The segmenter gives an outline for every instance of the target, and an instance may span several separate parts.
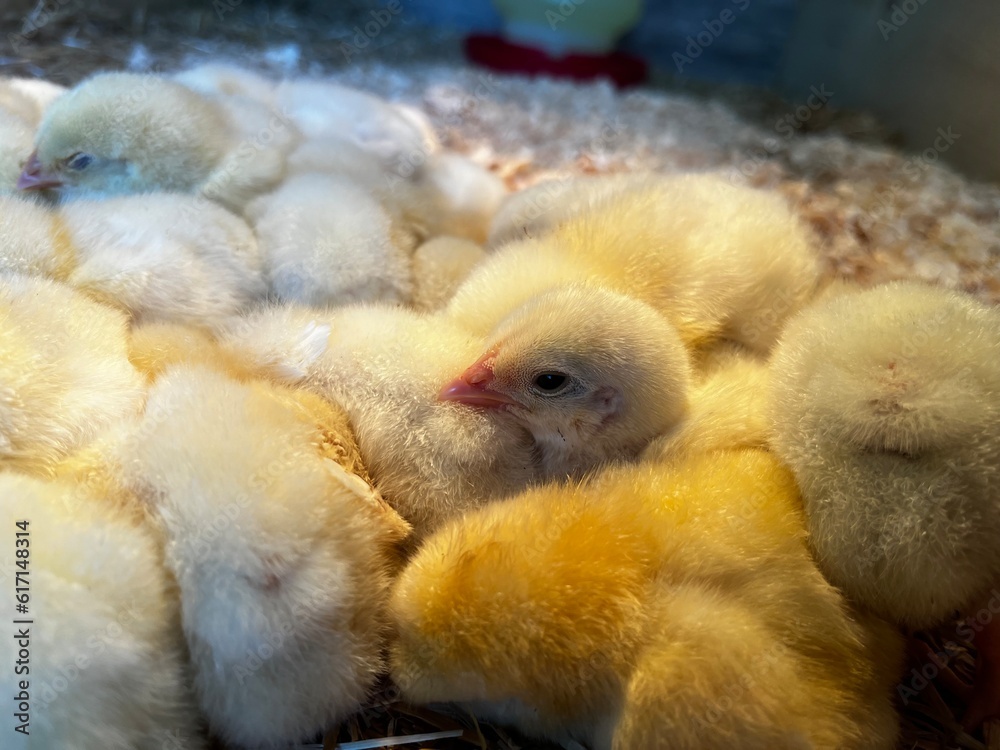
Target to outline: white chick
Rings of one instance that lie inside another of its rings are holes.
[[[252,230],[244,221],[217,205],[192,196],[164,193],[120,197],[102,201],[78,200],[59,207],[63,231],[76,252],[76,266],[66,278],[67,283],[129,311],[135,321],[160,320],[206,325],[227,318],[263,299],[267,292],[262,257]]]
[[[295,124],[306,140],[331,138],[336,139],[348,139],[364,150],[377,156],[383,165],[401,170],[408,164],[419,169],[428,155],[436,148],[436,143],[428,143],[428,128],[411,112],[402,112],[390,103],[370,94],[322,80],[296,79],[283,81],[277,86],[274,96],[275,105]]]
[[[439,219],[431,225],[431,235],[451,235],[465,238],[477,243],[482,243],[486,241],[492,219],[507,192],[505,185],[499,177],[467,158],[455,153],[441,152],[432,157],[427,167],[423,189],[433,191],[438,197]]]
[[[281,301],[323,306],[369,301],[408,302],[413,292],[408,240],[395,230],[392,220],[376,199],[351,180],[316,174],[293,177],[274,193],[260,198],[247,208],[257,236],[271,293]]]
[[[57,99],[46,112],[35,139],[35,147],[17,184],[23,190],[55,189],[63,199],[89,195],[119,195],[157,191],[199,193],[238,212],[253,196],[273,189],[284,177],[286,156],[298,139],[294,126],[279,113],[243,96],[212,99],[165,77],[128,73],[108,73],[92,76]]]
[[[165,320],[205,325],[233,315],[266,296],[267,289],[256,240],[247,224],[221,207],[192,196],[162,193],[120,197],[99,201],[81,199],[63,205],[54,213],[42,206],[14,197],[0,197],[0,241],[5,247],[0,269],[46,276],[63,281],[101,301],[127,310],[134,320]]]
[[[173,74],[172,79],[200,93],[210,97],[244,97],[252,99],[271,108],[274,104],[275,82],[250,70],[234,65],[222,63],[210,63],[193,67]]]
[[[179,621],[179,610],[175,587],[163,565],[161,544],[148,527],[141,511],[113,496],[90,495],[84,486],[61,481],[46,481],[9,472],[0,474],[0,519],[10,535],[12,563],[26,561],[25,569],[9,566],[0,597],[5,612],[14,612],[15,585],[27,584],[30,590],[26,616],[33,624],[13,624],[13,633],[27,632],[24,644],[8,635],[0,647],[5,662],[13,669],[22,645],[27,647],[26,671],[13,678],[11,698],[20,690],[19,679],[28,681],[30,725],[26,745],[30,750],[131,748],[135,750],[199,749],[207,747],[193,697]],[[14,558],[15,544],[30,557]]]
[[[18,178],[23,164],[32,147],[34,135],[38,122],[38,108],[33,100],[13,85],[13,79],[0,79],[0,195],[16,191]]]
[[[449,517],[543,479],[584,473],[599,463],[635,456],[650,439],[671,429],[684,415],[690,374],[687,355],[671,325],[644,304],[594,287],[559,289],[525,304],[485,339],[473,336],[444,318],[384,307],[348,308],[324,314],[300,310],[267,311],[238,322],[222,339],[246,357],[270,367],[277,377],[308,385],[342,405],[351,417],[365,464],[386,500],[423,533]],[[322,349],[323,330],[330,331],[328,348]]]
[[[277,748],[308,739],[362,706],[382,667],[384,601],[391,568],[396,564],[400,525],[388,521],[387,511],[365,480],[344,468],[353,444],[343,416],[316,396],[283,390],[264,383],[238,383],[210,369],[182,366],[168,371],[151,387],[146,414],[124,455],[133,482],[158,515],[167,533],[166,561],[180,588],[184,629],[194,669],[196,691],[211,728],[224,740],[248,748]]]
[[[124,314],[100,304],[63,285],[43,279],[0,272],[0,466],[50,474],[55,463],[87,444],[102,430],[139,410],[144,390],[142,378],[127,360],[127,321]]]
[[[980,607],[1000,579],[1000,510],[996,489],[1000,484],[1000,313],[964,294],[912,283],[896,283],[828,299],[791,320],[774,355],[768,408],[774,450],[794,470],[803,492],[811,542],[821,568],[833,583],[874,612],[914,629],[944,622],[954,611],[971,612]],[[1000,709],[1000,637],[995,624],[976,636],[976,645],[985,656],[970,724]]]
[[[567,745],[576,741],[596,750],[823,748],[892,749],[899,728],[890,697],[903,655],[899,636],[884,623],[855,621],[836,589],[826,582],[807,553],[795,478],[764,450],[745,450],[693,455],[670,467],[644,465],[613,468],[580,485],[548,484],[458,518],[426,540],[395,582],[389,608],[397,636],[391,648],[391,675],[409,701],[420,702],[460,701],[476,714]]]
[[[486,258],[486,252],[482,247],[469,240],[458,237],[441,235],[434,238],[420,245],[413,254],[412,267],[414,286],[412,304],[416,309],[427,311],[437,310],[445,306],[474,267]]]
[[[597,283],[641,299],[665,315],[677,328],[686,344],[700,348],[725,338],[762,353],[769,351],[785,320],[812,296],[819,278],[819,262],[806,229],[777,194],[736,187],[720,177],[707,173],[627,180],[622,189],[593,202],[590,209],[568,219],[539,239],[509,244],[479,267],[458,291],[447,309],[449,316],[472,331],[483,334],[523,301],[552,287],[568,283]]]

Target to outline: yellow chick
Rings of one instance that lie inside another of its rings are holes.
[[[586,472],[599,463],[636,457],[648,441],[675,426],[685,412],[690,369],[686,353],[671,325],[640,302],[594,287],[571,287],[544,294],[516,311],[485,339],[473,336],[444,317],[382,306],[350,307],[326,313],[290,308],[267,311],[242,318],[220,336],[224,345],[285,383],[309,387],[343,406],[351,417],[364,461],[383,496],[422,533],[466,509],[516,492],[532,482]]]
[[[35,147],[17,183],[21,190],[55,189],[62,198],[74,198],[84,195],[120,195],[156,191],[198,193],[239,212],[253,196],[274,189],[284,176],[286,156],[298,139],[294,125],[281,115],[248,98],[211,99],[170,79],[147,74],[103,73],[87,79],[56,100],[47,111],[36,136]]]
[[[392,218],[366,189],[348,179],[318,174],[306,174],[291,178],[276,191],[254,202],[247,208],[261,249],[270,291],[279,301],[300,303],[317,307],[376,301],[408,302],[412,294],[411,252],[408,238],[395,229]]]
[[[198,699],[215,734],[239,746],[269,748],[307,739],[361,707],[381,670],[385,629],[384,606],[390,572],[399,559],[396,547],[407,529],[357,472],[356,453],[343,414],[314,395],[280,389],[262,382],[238,383],[211,369],[182,365],[166,372],[151,386],[145,415],[125,448],[123,462],[132,485],[155,512],[167,535],[166,566],[177,580]]]
[[[231,316],[264,298],[267,291],[257,242],[246,223],[219,206],[187,195],[162,193],[119,197],[100,201],[82,199],[64,204],[53,214],[46,208],[16,197],[0,198],[0,239],[8,249],[0,263],[3,269],[48,276],[66,283],[96,299],[126,310],[135,321],[164,320],[206,325]]]
[[[576,741],[596,750],[646,748],[893,748],[898,724],[889,695],[903,656],[899,637],[884,623],[855,619],[838,592],[824,580],[808,553],[794,478],[763,450],[742,450],[693,455],[671,467],[647,465],[614,468],[580,485],[548,485],[476,511],[443,527],[423,544],[394,585],[389,607],[396,637],[391,650],[391,675],[409,701],[458,701],[483,716],[559,742]]]
[[[671,460],[684,453],[696,453],[729,448],[767,447],[769,433],[765,396],[769,373],[767,362],[735,346],[717,346],[705,352],[696,365],[696,376],[691,387],[687,416],[677,429],[654,440],[642,453],[644,459],[655,461]]]
[[[818,283],[819,263],[806,228],[790,211],[781,195],[732,186],[728,181],[709,173],[624,180],[622,188],[591,202],[589,209],[570,217],[541,238],[509,244],[478,268],[458,291],[447,309],[449,316],[472,331],[484,333],[518,304],[554,286],[570,283],[598,283],[642,300],[665,315],[677,328],[686,344],[697,348],[725,338],[765,354],[776,339],[785,319],[809,299]]]
[[[15,586],[25,587],[23,623],[14,623],[12,634],[2,640],[0,654],[11,671],[10,696],[26,695],[26,717],[9,719],[4,747],[20,747],[10,721],[26,724],[25,746],[29,750],[135,748],[207,748],[193,695],[179,623],[180,613],[174,585],[163,566],[161,544],[136,507],[113,495],[92,494],[84,484],[43,480],[5,471],[0,474],[0,518],[9,535],[10,553],[0,597],[5,613],[15,613]]]
[[[486,242],[492,219],[507,193],[505,185],[498,176],[465,157],[455,153],[441,152],[432,156],[427,164],[426,177],[419,186],[424,190],[430,191],[438,197],[438,217],[431,227],[431,235],[452,235],[468,239],[476,243]]]
[[[811,542],[822,571],[852,598],[882,616],[915,629],[944,622],[954,611],[973,612],[984,607],[1000,579],[1000,509],[995,488],[1000,484],[1000,312],[963,294],[913,283],[897,283],[831,297],[791,321],[774,355],[768,409],[774,451],[794,470],[803,492]],[[986,629],[976,628],[975,642],[982,657],[977,694],[966,721],[972,725],[988,715],[1000,715],[1000,633],[992,616]]]
[[[0,381],[3,390],[0,399],[0,467],[49,474],[56,462],[87,444],[102,430],[139,411],[144,391],[142,379],[127,359],[127,322],[123,314],[90,300],[66,286],[44,279],[0,273]]]
[[[426,311],[433,311],[442,308],[451,298],[457,289],[473,269],[487,257],[484,249],[472,241],[459,237],[440,235],[422,244],[415,251],[412,261],[412,269],[414,285],[412,304],[415,309]]]

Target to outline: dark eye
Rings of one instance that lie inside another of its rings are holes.
[[[88,167],[92,163],[93,158],[90,154],[82,153],[77,153],[68,160],[67,165],[70,169],[77,170],[82,170]]]
[[[539,390],[546,393],[553,393],[558,391],[564,387],[568,379],[566,375],[556,372],[546,372],[538,375],[534,378],[533,384]]]

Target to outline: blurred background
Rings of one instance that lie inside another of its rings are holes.
[[[893,141],[918,153],[941,141],[940,130],[961,135],[940,152],[943,159],[974,178],[1000,180],[1000,139],[993,137],[993,124],[1000,112],[996,88],[1000,72],[995,46],[1000,34],[1000,1],[982,0],[644,0],[637,23],[621,38],[620,49],[649,63],[651,84],[663,87],[748,86],[798,102],[816,87],[831,91],[836,108],[874,113],[889,130]],[[283,28],[307,25],[311,35],[341,43],[366,42],[366,54],[377,52],[395,60],[433,55],[454,59],[461,55],[461,40],[470,33],[503,33],[503,20],[492,0],[289,0],[277,3],[258,0],[102,0],[5,0],[0,12],[5,38],[0,44],[0,61],[10,73],[32,73],[22,53],[50,27],[58,29],[63,43],[72,46],[83,38],[66,19],[76,19],[77,24],[102,23],[141,38],[147,34],[155,47],[155,31],[167,27],[201,35],[216,32],[275,41]],[[548,12],[548,32],[563,31],[602,0],[532,0]],[[363,31],[387,13],[391,14],[391,34],[372,34]],[[351,65],[350,57],[327,49],[327,66]]]

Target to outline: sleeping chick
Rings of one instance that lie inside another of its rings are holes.
[[[790,211],[781,196],[734,186],[717,176],[702,173],[627,180],[623,188],[594,201],[588,210],[569,218],[540,239],[509,244],[478,268],[458,291],[447,309],[451,317],[474,332],[484,333],[513,308],[550,287],[568,283],[599,283],[643,300],[666,316],[677,328],[686,344],[700,348],[726,338],[763,354],[769,350],[786,319],[811,297],[818,280],[818,259],[805,228]]]
[[[280,380],[307,385],[342,405],[351,417],[364,461],[383,496],[422,533],[468,508],[514,493],[532,482],[586,472],[596,464],[635,456],[650,439],[673,428],[684,414],[690,370],[686,354],[670,324],[644,304],[594,287],[559,289],[525,304],[485,339],[475,337],[441,317],[386,307],[353,307],[322,314],[296,309],[269,310],[239,321],[221,337],[226,346],[269,369]],[[323,331],[329,332],[328,346],[323,347]]]
[[[774,450],[792,468],[802,488],[812,544],[822,571],[851,597],[878,614],[912,628],[932,627],[956,611],[971,612],[981,607],[1000,579],[1000,509],[995,488],[1000,484],[1000,313],[960,293],[912,283],[896,283],[831,298],[805,311],[790,323],[774,356],[768,409]],[[980,675],[980,694],[972,709],[977,719],[1000,711],[1000,663],[986,663]],[[1000,637],[994,625],[975,637],[980,651],[989,654]]]
[[[479,244],[486,241],[491,221],[508,191],[500,178],[466,157],[454,153],[440,152],[432,156],[427,166],[426,179],[421,187],[436,194],[439,198],[439,217],[431,227],[431,235],[451,235],[465,238]]]
[[[424,543],[394,585],[389,607],[396,635],[391,651],[391,674],[406,699],[417,703],[459,701],[479,715],[558,742],[579,742],[594,750],[648,748],[892,748],[898,727],[889,694],[903,655],[898,636],[885,624],[854,619],[836,590],[824,580],[807,552],[794,479],[766,451],[746,450],[696,455],[670,468],[647,465],[614,468],[580,485],[550,484],[470,513],[442,528]]]
[[[0,269],[47,276],[65,282],[96,299],[126,310],[134,320],[167,320],[207,325],[235,314],[265,296],[266,289],[256,240],[247,224],[219,206],[190,196],[163,193],[118,197],[102,201],[80,200],[64,204],[56,212],[22,199],[0,197],[0,240],[7,250],[0,259]]]
[[[30,599],[25,619],[34,620],[34,624],[12,626],[29,631],[30,671],[24,673],[31,700],[29,736],[24,739],[31,750],[132,748],[136,750],[199,749],[208,747],[200,728],[179,625],[179,608],[173,583],[163,567],[161,546],[139,510],[114,496],[90,495],[83,485],[41,480],[8,472],[0,473],[0,517],[12,538],[22,530],[16,546],[29,552]],[[0,598],[5,612],[14,612],[15,576],[22,569],[11,567]],[[17,661],[17,639],[6,637],[0,650],[7,665]]]
[[[126,344],[127,322],[123,314],[90,300],[66,286],[44,279],[0,272],[0,458],[0,468],[11,468],[43,474],[50,473],[55,463],[93,439],[102,429],[133,414],[141,407],[143,380],[128,361]]]
[[[441,235],[422,244],[416,249],[412,261],[414,288],[412,304],[417,310],[432,311],[442,308],[451,298],[472,269],[486,258],[486,252],[480,246],[469,240],[458,237]]]
[[[390,569],[397,563],[396,546],[406,528],[354,470],[352,442],[343,415],[314,395],[280,389],[264,383],[238,383],[210,369],[182,366],[166,371],[151,388],[146,413],[124,455],[132,482],[158,515],[167,533],[166,561],[180,588],[184,630],[191,655],[198,698],[215,734],[242,747],[273,748],[308,739],[361,706],[382,667],[383,610]]]
[[[36,136],[35,147],[17,183],[22,190],[54,189],[64,200],[89,195],[106,196],[162,191],[200,194],[238,212],[253,196],[273,189],[285,175],[285,158],[298,138],[293,125],[277,113],[248,98],[231,97],[214,100],[165,77],[129,73],[102,73],[87,79],[56,100],[47,111]]]
[[[341,305],[353,302],[375,301],[408,302],[412,294],[409,240],[393,226],[392,218],[366,190],[347,179],[317,174],[308,174],[291,178],[272,194],[260,198],[248,207],[261,250],[271,293],[281,302],[295,302],[315,306]]]

